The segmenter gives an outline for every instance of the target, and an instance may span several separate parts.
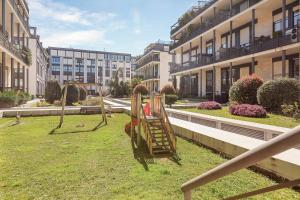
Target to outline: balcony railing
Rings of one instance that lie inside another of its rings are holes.
[[[197,60],[192,62],[186,63],[182,66],[178,64],[171,64],[170,72],[171,74],[192,69],[211,64],[236,58],[265,51],[284,46],[298,42],[299,42],[300,36],[298,33],[298,39],[294,40],[292,40],[291,35],[286,35],[278,37],[272,39],[270,38],[265,40],[259,41],[253,44],[244,45],[237,48],[221,48],[216,56],[210,55],[202,55],[198,54],[196,59]]]
[[[142,60],[144,61],[140,62],[140,64],[136,64],[136,70],[144,66],[149,63],[154,61],[159,62],[160,60],[160,58],[156,56],[150,56],[148,57]]]
[[[143,79],[144,81],[152,79],[159,79],[160,78],[158,74],[152,74],[144,76],[143,75]]]
[[[203,24],[199,25],[196,29],[189,33],[184,35],[182,38],[172,44],[170,48],[172,50],[191,40],[205,32],[236,15],[241,12],[251,7],[261,1],[262,0],[246,0],[249,2],[247,7],[245,7],[242,9],[241,10],[240,6],[234,7],[232,11],[220,11],[219,14],[218,12],[214,18],[207,20]]]
[[[211,0],[202,5],[193,6],[191,10],[187,11],[187,13],[185,13],[186,18],[185,19],[181,18],[171,27],[171,35],[172,35],[179,30],[188,23],[196,17],[207,9],[217,1],[218,0]],[[187,14],[190,13],[189,15]]]
[[[29,30],[29,25],[28,18],[26,21],[25,18],[22,14],[22,12],[21,12],[19,7],[16,1],[17,0],[10,0],[11,4],[13,8],[16,12],[19,18],[27,30],[28,32]]]
[[[10,42],[8,36],[9,38],[8,33],[3,34],[0,30],[0,45],[4,47],[8,50],[18,58],[23,61],[24,61],[23,56],[22,58],[22,53],[20,49],[21,48],[15,45]]]

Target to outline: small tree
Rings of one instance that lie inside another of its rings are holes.
[[[87,94],[87,92],[85,88],[81,86],[82,87],[77,88],[79,89],[79,100],[82,101],[86,100]]]
[[[66,100],[66,105],[70,106],[74,104],[72,103],[74,103],[78,102],[79,98],[79,90],[78,88],[75,84],[71,84],[69,85],[68,86]],[[64,93],[65,86],[64,88],[62,93]]]
[[[141,84],[142,79],[138,77],[134,78],[131,80],[131,90],[133,91],[137,85]]]
[[[174,104],[178,99],[178,96],[176,95],[176,91],[173,85],[167,84],[169,85],[165,85],[161,90],[161,94],[165,94],[165,103],[171,107],[173,103]]]
[[[60,100],[62,95],[61,90],[60,83],[59,85],[58,81],[48,81],[45,89],[45,98],[48,103],[53,104],[54,102],[55,101]]]
[[[134,88],[133,93],[136,94],[141,93],[141,95],[145,95],[149,94],[149,92],[147,88],[143,85],[141,84],[139,84]]]
[[[131,92],[131,91],[130,87],[129,82],[125,82],[121,81],[120,84],[122,96],[129,96]]]

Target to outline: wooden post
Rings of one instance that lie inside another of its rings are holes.
[[[102,89],[100,86],[99,96],[100,94],[100,103],[102,115],[102,119],[105,123],[107,126],[108,122],[107,124],[106,112],[104,106],[103,98],[102,93]]]
[[[58,126],[58,128],[61,128],[62,125],[64,120],[64,115],[65,109],[66,99],[68,87],[68,82],[65,86],[63,98],[62,103],[62,109],[60,118],[60,122]]]
[[[141,108],[142,104],[141,99],[141,93],[138,94],[137,105],[137,114],[138,126],[137,141],[137,146],[140,147],[141,141]]]
[[[163,93],[162,96],[162,101],[161,101],[163,106],[165,106],[165,93]]]
[[[191,190],[189,191],[184,192],[184,200],[191,200],[192,199]]]
[[[150,100],[151,98],[151,104],[150,104],[152,116],[154,112],[154,93],[151,93]]]
[[[133,99],[135,99],[135,95],[133,94],[131,98],[131,110],[130,115],[131,113],[131,140],[133,140],[134,136],[134,128],[133,121],[134,117],[133,113],[135,100]]]

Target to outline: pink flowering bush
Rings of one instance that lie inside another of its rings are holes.
[[[220,103],[213,101],[209,101],[205,102],[201,102],[197,107],[198,109],[211,110],[215,110],[222,109],[222,107]]]
[[[229,109],[229,112],[233,115],[249,117],[260,118],[266,117],[267,116],[267,112],[263,107],[258,105],[242,104],[237,104],[235,105],[231,105]]]

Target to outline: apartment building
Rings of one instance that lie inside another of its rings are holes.
[[[29,92],[29,66],[31,62],[30,57],[30,50],[28,49],[29,43],[30,32],[29,31],[29,10],[28,5],[26,0],[1,0],[0,3],[1,14],[0,17],[0,55],[0,91],[13,90],[19,90]]]
[[[30,27],[30,33],[31,35],[29,41],[29,47],[31,51],[32,55],[32,64],[29,69],[30,78],[29,81],[29,92],[31,95],[38,96],[44,96],[45,92],[45,88],[47,79],[48,65],[48,55],[47,51],[43,47],[43,45],[41,41],[40,42],[40,37],[37,33],[37,28],[35,27]]]
[[[212,0],[194,6],[185,14],[171,28],[171,38],[174,42],[170,49],[173,54],[171,69],[171,74],[173,78],[173,84],[184,94],[188,96],[205,96],[213,99],[222,98],[225,102],[228,98],[228,91],[233,82],[244,76],[255,73],[265,80],[271,80],[283,77],[287,77],[299,79],[299,55],[300,51],[299,34],[299,0]]]
[[[142,84],[144,84],[150,92],[156,92],[160,91],[162,87],[169,83],[172,83],[169,71],[170,67],[169,65],[172,60],[172,56],[169,52],[170,48],[170,42],[159,41],[154,43],[149,44],[145,49],[143,54],[137,57],[135,63],[135,76],[142,78]]]
[[[62,86],[64,84],[68,81],[74,81],[81,84],[85,86],[89,94],[94,95],[97,91],[97,86],[103,86],[104,89],[109,89],[109,85],[111,81],[118,71],[119,81],[127,82],[131,80],[131,54],[100,51],[87,50],[68,48],[50,47],[48,48],[49,58],[49,80],[58,80]]]

